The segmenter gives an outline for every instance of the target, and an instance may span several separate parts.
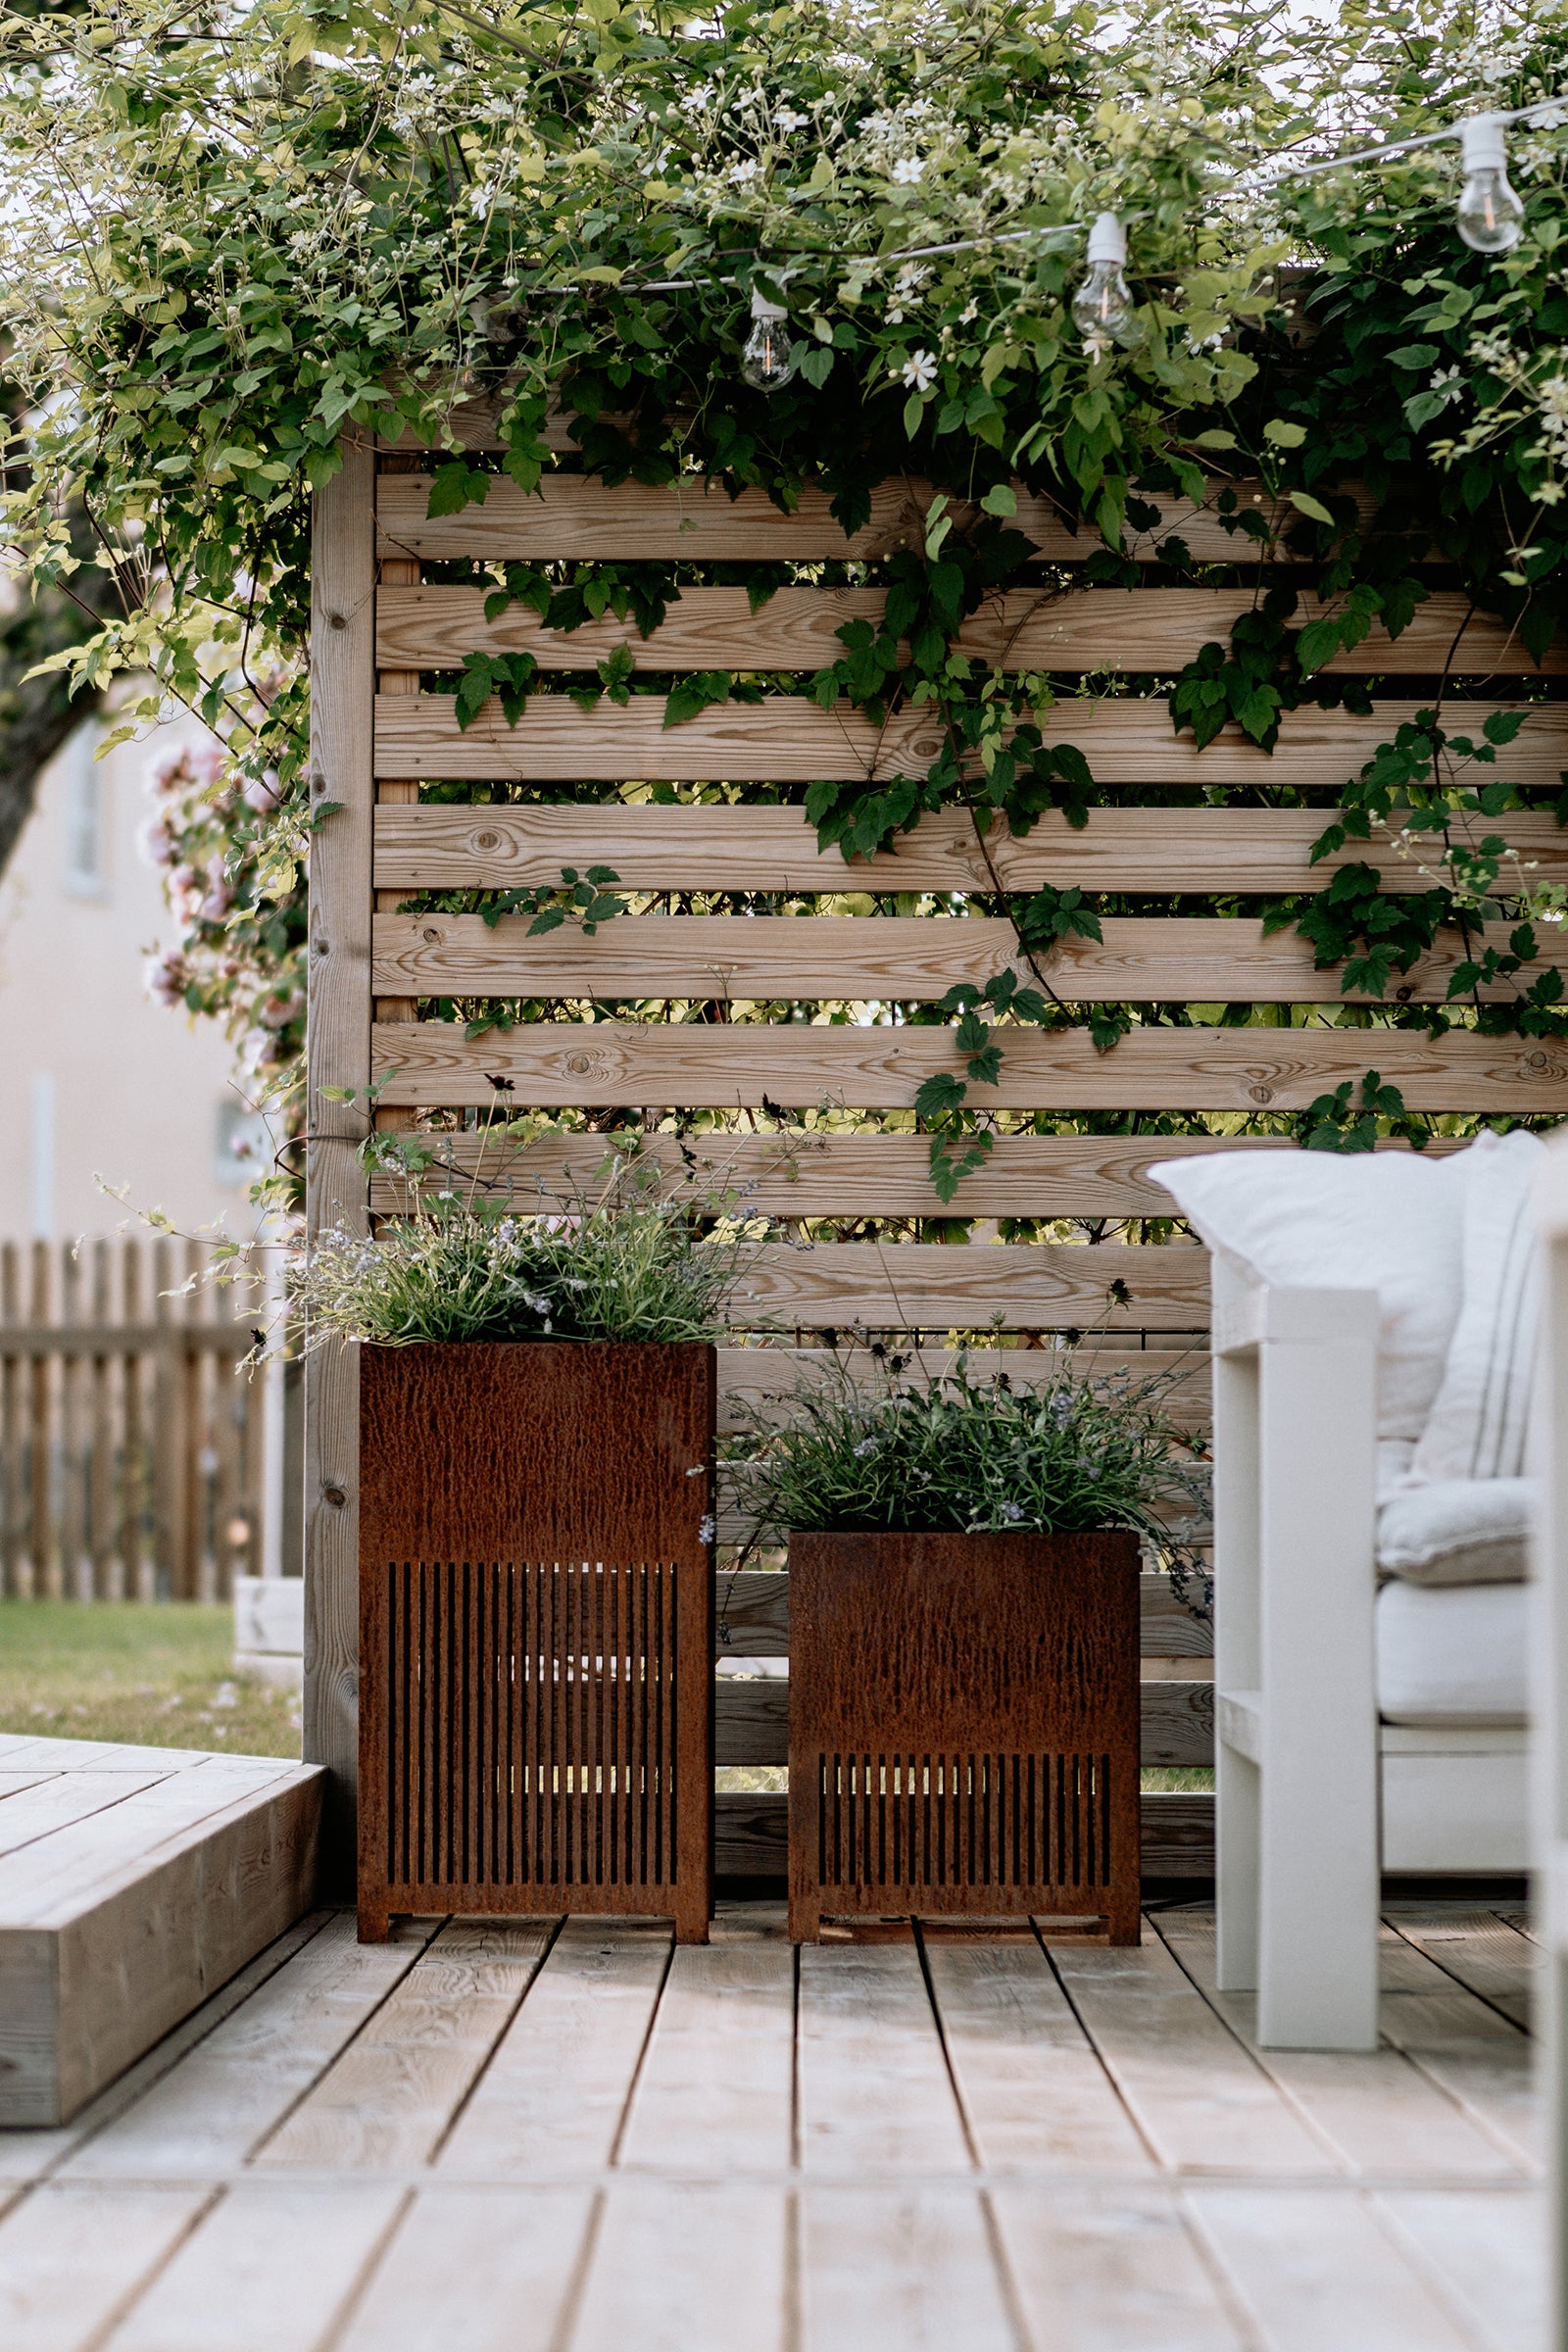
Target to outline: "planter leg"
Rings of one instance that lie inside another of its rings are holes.
[[[376,1943],[388,1940],[390,1926],[390,1915],[385,1907],[361,1900],[358,1911],[358,1940],[362,1943]]]
[[[1137,1946],[1141,1941],[1141,1904],[1140,1891],[1135,1886],[1132,1889],[1118,1890],[1113,1894],[1108,1907],[1108,1940],[1111,1945]]]
[[[789,1935],[792,1944],[814,1943],[820,1941],[820,1899],[814,1892],[798,1893],[792,1889],[789,1902]]]
[[[677,1888],[674,1910],[675,1939],[678,1944],[707,1944],[710,1939],[710,1906],[708,1891],[705,1886],[696,1890]]]

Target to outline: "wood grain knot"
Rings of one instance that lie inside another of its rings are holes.
[[[346,1494],[344,1489],[335,1485],[322,1488],[322,1500],[333,1507],[342,1507],[346,1501]]]
[[[495,849],[498,845],[499,837],[493,832],[488,831],[477,834],[474,838],[476,848],[487,851]]]
[[[434,945],[440,943],[442,935],[438,928],[431,926],[423,929],[421,936],[425,943]]]
[[[1250,1097],[1252,1101],[1261,1104],[1266,1104],[1272,1101],[1274,1090],[1267,1085],[1259,1084],[1251,1087],[1248,1090]]]

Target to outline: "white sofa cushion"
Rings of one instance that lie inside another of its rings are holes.
[[[1396,1487],[1380,1504],[1375,1554],[1379,1571],[1428,1587],[1521,1582],[1529,1575],[1529,1545],[1533,1486],[1521,1476],[1447,1480]]]
[[[1167,1189],[1203,1241],[1238,1263],[1251,1279],[1278,1286],[1374,1290],[1379,1296],[1378,1437],[1383,1440],[1419,1440],[1442,1380],[1446,1352],[1459,1311],[1465,1154],[1430,1159],[1404,1151],[1343,1156],[1319,1152],[1239,1152],[1157,1162],[1149,1172]]]
[[[1529,1590],[1521,1584],[1487,1584],[1432,1589],[1395,1580],[1380,1591],[1375,1607],[1376,1677],[1379,1713],[1386,1722],[1416,1725],[1519,1724],[1527,1718]]]
[[[1515,1481],[1523,1470],[1539,1314],[1539,1289],[1533,1197],[1545,1147],[1539,1138],[1521,1131],[1502,1137],[1484,1133],[1457,1160],[1464,1182],[1461,1303],[1449,1343],[1443,1379],[1409,1467],[1412,1481]]]

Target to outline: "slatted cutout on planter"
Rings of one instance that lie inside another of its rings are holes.
[[[1317,886],[1368,846],[1311,865],[1322,809],[1269,807],[1276,786],[1336,790],[1426,702],[1444,667],[1464,683],[1466,717],[1531,705],[1505,772],[1555,796],[1568,756],[1561,705],[1506,632],[1436,585],[1403,636],[1374,632],[1334,666],[1373,679],[1374,715],[1309,710],[1287,714],[1272,758],[1230,729],[1200,754],[1151,687],[1225,633],[1251,595],[1245,587],[1014,590],[968,625],[966,649],[1009,666],[1132,679],[1128,693],[1063,696],[1042,731],[1078,747],[1114,800],[1077,831],[1052,812],[1023,840],[979,840],[963,815],[930,817],[867,864],[821,853],[800,808],[745,804],[746,789],[924,772],[938,746],[928,713],[897,712],[880,731],[848,706],[824,712],[800,690],[719,705],[666,728],[666,691],[580,709],[563,689],[533,695],[514,729],[494,701],[464,731],[451,695],[416,689],[474,651],[532,653],[547,673],[582,673],[624,643],[640,677],[723,668],[805,675],[837,654],[836,629],[881,608],[876,587],[786,586],[752,613],[745,586],[686,587],[649,640],[613,618],[551,633],[519,603],[487,623],[484,587],[421,578],[420,568],[457,562],[873,560],[920,539],[928,488],[891,479],[852,543],[812,493],[787,517],[757,497],[556,477],[533,499],[496,477],[483,505],[433,519],[420,457],[360,455],[323,499],[323,539],[344,552],[318,584],[321,663],[354,662],[355,717],[318,760],[319,789],[350,806],[317,837],[327,888],[312,899],[351,1029],[317,1064],[317,1083],[378,1084],[381,1122],[405,1125],[423,1111],[583,1110],[605,1125],[717,1110],[733,1130],[688,1147],[785,1219],[938,1216],[922,1136],[818,1129],[810,1114],[908,1111],[924,1079],[959,1064],[942,1028],[794,1017],[818,1002],[929,1002],[1016,958],[1008,927],[990,916],[642,913],[530,940],[528,917],[399,910],[422,894],[559,887],[564,867],[609,866],[633,893],[919,894],[1059,888],[1225,902],[1226,911],[1107,917],[1102,944],[1072,940],[1040,960],[1052,985],[1071,1003],[1333,1005],[1342,995],[1294,930],[1265,933],[1260,902]],[[1196,1247],[974,1241],[759,1246],[734,1307],[735,1333],[771,1341],[720,1350],[720,1426],[744,1426],[763,1388],[790,1385],[779,1344],[858,1326],[919,1331],[939,1351],[956,1331],[1097,1332],[1103,1353],[1185,1365],[1182,1411],[1201,1410],[1206,1257]],[[1568,1108],[1568,1051],[1556,1040],[1294,1025],[1138,1026],[1106,1054],[1083,1031],[1010,1031],[989,1108],[1051,1115],[1297,1112],[1374,1064],[1414,1111],[1561,1116]],[[1212,1139],[1007,1135],[952,1204],[967,1218],[1138,1218],[1167,1209],[1147,1165]],[[720,1763],[784,1762],[781,1685],[720,1686],[715,1737]],[[784,1578],[720,1578],[720,1656],[785,1654]],[[1146,1682],[1144,1762],[1208,1761],[1205,1683]],[[719,1867],[782,1868],[781,1798],[727,1799]],[[465,1035],[462,1022],[425,1017],[436,999],[571,999],[596,1014]],[[1175,1797],[1146,1807],[1146,1855],[1156,1869],[1206,1861],[1206,1799]],[[1568,879],[1568,838],[1546,807],[1494,824],[1542,879]],[[604,1151],[592,1135],[529,1147],[515,1161],[524,1184],[590,1181]],[[1158,1592],[1146,1600],[1145,1655],[1201,1658],[1205,1636]],[[354,1215],[396,1207],[394,1184],[358,1191],[345,1147],[317,1145],[318,1200],[352,1195]],[[729,784],[740,805],[627,805],[619,789],[631,780]],[[1040,501],[1020,498],[1019,524],[1056,565],[1092,552]],[[1235,562],[1246,550],[1209,512],[1167,514],[1200,560]],[[1455,956],[1446,940],[1398,982],[1404,1003],[1443,1002]],[[1144,796],[1195,783],[1224,791],[1224,806],[1140,806]],[[1428,888],[1416,864],[1383,857],[1387,888]],[[615,1007],[672,1001],[688,1018],[626,1018]],[[1049,1350],[1007,1348],[1008,1370],[1053,1365]],[[321,1707],[329,1712],[334,1629],[324,1626]],[[478,410],[462,421],[469,447],[495,442]],[[323,1515],[320,1556],[342,1558],[342,1532]],[[674,1139],[649,1132],[647,1150],[675,1166]],[[452,1147],[460,1168],[480,1150],[468,1133]]]
[[[395,1562],[389,1568],[382,1638],[389,1698],[384,1756],[387,1794],[384,1867],[387,1885],[409,1894],[399,1908],[422,1911],[429,1891],[482,1888],[499,1900],[506,1888],[527,1888],[556,1899],[561,1889],[623,1890],[642,1908],[672,1885],[676,1876],[677,1578],[673,1567],[658,1561],[631,1566],[569,1559],[546,1563]]]

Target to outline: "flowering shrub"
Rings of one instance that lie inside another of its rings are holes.
[[[297,1080],[305,1024],[306,908],[302,887],[269,890],[263,878],[267,836],[282,790],[274,772],[246,778],[215,748],[181,754],[158,767],[151,782],[155,811],[144,832],[144,851],[163,873],[165,892],[180,932],[180,944],[150,958],[144,975],[149,992],[161,1002],[220,1020],[236,1047],[237,1084],[245,1100],[264,1111],[279,1144],[298,1130]]]
[[[1014,1386],[1005,1374],[975,1382],[962,1355],[949,1374],[911,1376],[906,1359],[886,1357],[868,1379],[847,1368],[784,1400],[784,1425],[748,1442],[733,1469],[739,1497],[768,1532],[945,1531],[1075,1533],[1106,1528],[1133,1528],[1168,1556],[1183,1551],[1165,1524],[1172,1502],[1202,1503],[1204,1479],[1172,1457],[1183,1442],[1158,1402],[1165,1382],[1122,1375],[1076,1377],[1067,1367],[1042,1388]]]

